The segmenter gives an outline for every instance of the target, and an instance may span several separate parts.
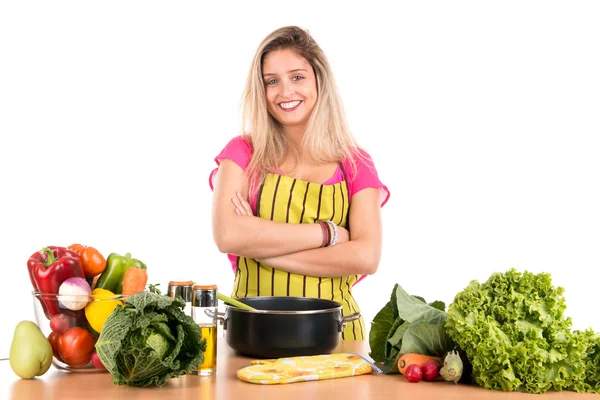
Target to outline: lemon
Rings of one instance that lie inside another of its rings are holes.
[[[91,300],[85,308],[85,315],[90,325],[96,332],[101,333],[105,321],[117,306],[121,306],[122,302],[118,298],[119,296],[105,289],[95,288],[91,294]]]

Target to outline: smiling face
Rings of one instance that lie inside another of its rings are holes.
[[[291,49],[269,51],[265,57],[263,63],[263,77],[265,86],[267,106],[269,112],[284,128],[288,132],[292,129],[304,129],[317,101],[317,84],[315,75],[312,67],[307,60]]]

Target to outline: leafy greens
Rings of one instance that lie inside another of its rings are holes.
[[[534,274],[526,271],[522,273],[512,269],[504,273],[495,273],[483,284],[473,281],[457,295],[449,307],[445,326],[449,335],[465,352],[473,367],[472,376],[477,384],[489,389],[543,393],[551,389],[594,392],[600,392],[600,337],[591,330],[571,332],[571,319],[564,316],[566,307],[562,287],[553,287],[549,273]]]
[[[396,283],[392,292],[390,300],[378,313],[373,320],[369,334],[369,340],[371,351],[370,356],[374,361],[384,363],[382,370],[386,373],[398,373],[397,361],[402,354],[411,353],[425,354],[435,356],[443,356],[446,352],[454,347],[454,343],[446,333],[444,326],[446,320],[445,305],[442,301],[437,301],[427,304],[422,297],[409,295]]]
[[[200,329],[193,319],[182,311],[185,305],[184,301],[179,298],[174,299],[157,293],[143,292],[130,297],[123,307],[117,307],[107,319],[96,344],[96,348],[99,358],[112,376],[114,384],[128,384],[132,386],[163,386],[169,378],[185,374],[203,362],[206,348],[206,340],[201,337]]]

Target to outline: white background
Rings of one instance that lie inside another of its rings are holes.
[[[94,246],[104,253],[130,253],[148,264],[149,280],[165,289],[169,279],[186,279],[215,284],[228,295],[234,278],[226,256],[218,252],[211,235],[209,174],[219,151],[239,130],[238,105],[251,59],[261,39],[279,26],[295,24],[308,28],[330,59],[355,137],[373,156],[381,178],[393,194],[384,209],[384,249],[379,271],[354,288],[367,324],[387,301],[395,282],[414,294],[448,302],[473,279],[486,280],[492,272],[514,268],[550,272],[556,285],[563,286],[574,328],[600,328],[597,306],[600,230],[600,3],[593,1],[566,2],[544,1],[419,1],[390,6],[391,2],[214,2],[70,1],[51,2],[5,1],[0,6],[0,291],[3,314],[0,336],[0,357],[7,357],[15,325],[20,319],[34,319],[26,261],[31,254],[45,246],[78,243]]]

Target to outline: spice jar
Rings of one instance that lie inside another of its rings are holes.
[[[168,285],[167,295],[172,298],[180,297],[184,300],[186,304],[184,309],[184,313],[191,316],[191,301],[192,293],[193,281],[170,281]]]
[[[216,373],[217,361],[217,323],[218,301],[218,293],[216,285],[194,285],[192,292],[192,317],[199,326],[201,331],[202,338],[206,340],[206,350],[204,354],[204,362],[193,371],[191,373],[203,376],[212,375]]]

